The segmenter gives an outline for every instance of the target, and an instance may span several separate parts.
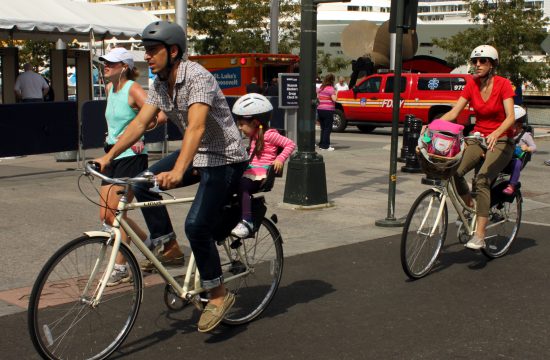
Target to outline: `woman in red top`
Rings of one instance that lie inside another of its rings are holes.
[[[514,124],[514,92],[508,79],[495,75],[495,71],[498,64],[498,52],[494,47],[487,45],[481,45],[472,50],[471,59],[472,64],[475,68],[474,81],[468,82],[453,109],[444,115],[441,119],[449,121],[455,120],[461,111],[469,104],[474,110],[476,117],[476,122],[473,132],[480,132],[487,140],[487,150],[483,149],[477,142],[468,144],[464,151],[463,158],[455,176],[457,190],[467,204],[473,205],[473,200],[467,183],[463,176],[476,166],[481,160],[485,159],[476,179],[477,197],[477,224],[476,233],[465,246],[476,250],[485,247],[485,236],[490,206],[490,184],[511,160],[514,150],[512,125]]]

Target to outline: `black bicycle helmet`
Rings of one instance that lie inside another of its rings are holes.
[[[177,45],[180,50],[176,59],[177,60],[182,58],[186,50],[186,35],[184,29],[177,24],[166,21],[157,21],[150,24],[143,30],[142,37],[142,42],[144,46],[151,46],[160,43],[164,44],[168,50],[171,45]]]

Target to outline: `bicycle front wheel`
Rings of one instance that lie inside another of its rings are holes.
[[[429,189],[421,194],[413,204],[409,212],[403,229],[401,241],[401,261],[403,269],[409,278],[414,279],[418,279],[423,277],[428,274],[433,267],[437,259],[446,236],[448,221],[447,207],[445,203],[441,201],[442,194],[432,189]]]
[[[486,246],[482,251],[488,258],[497,258],[506,254],[516,237],[520,227],[522,211],[522,196],[518,189],[510,202],[503,200],[492,206],[490,210],[488,222],[486,229],[486,236],[485,238]]]
[[[262,313],[267,307],[273,298],[278,288],[282,276],[283,264],[283,258],[282,239],[278,230],[270,220],[264,218],[257,232],[251,238],[241,239],[230,238],[226,239],[226,252],[220,252],[225,279],[229,279],[232,276],[238,275],[248,271],[248,274],[226,282],[226,287],[236,295],[236,300],[234,305],[225,316],[223,322],[230,325],[236,325],[250,322]]]
[[[95,295],[106,268],[112,247],[107,236],[83,236],[66,244],[51,257],[40,273],[34,285],[29,301],[28,322],[31,339],[36,349],[44,359],[105,359],[119,347],[131,330],[138,313],[142,296],[142,279],[137,261],[128,247],[122,243],[120,250],[126,260],[128,275],[117,285],[106,287],[99,303],[93,307],[92,302],[96,300]]]

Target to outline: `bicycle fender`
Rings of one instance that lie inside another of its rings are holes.
[[[102,231],[88,231],[83,234],[89,237],[105,237],[110,238],[111,236],[112,235],[108,232]]]

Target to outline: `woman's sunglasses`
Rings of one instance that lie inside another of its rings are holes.
[[[112,62],[105,60],[103,60],[104,66],[112,67],[118,64],[120,64],[123,62]]]
[[[477,65],[477,63],[482,64],[480,65],[484,65],[490,60],[487,58],[473,58],[470,60],[473,66]]]

